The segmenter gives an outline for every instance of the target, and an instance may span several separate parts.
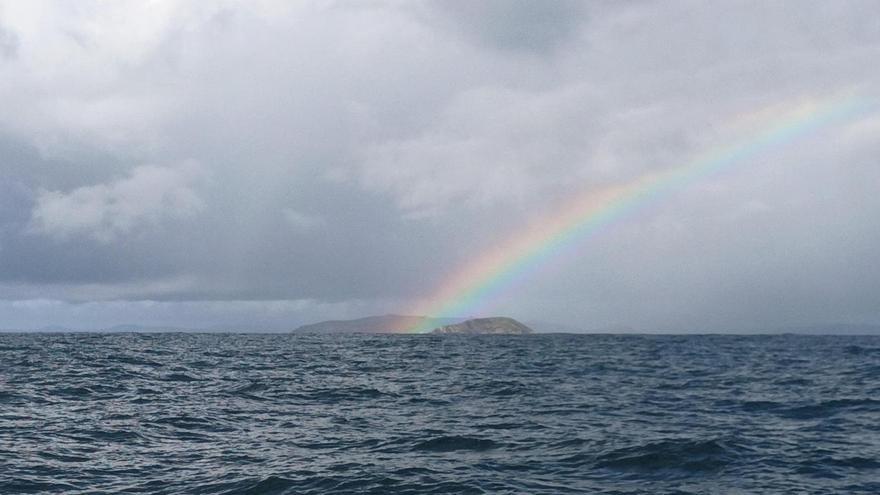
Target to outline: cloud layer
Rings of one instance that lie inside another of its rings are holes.
[[[100,242],[112,242],[137,230],[155,228],[166,221],[191,219],[204,208],[204,204],[193,184],[201,174],[197,164],[189,163],[177,168],[149,166],[140,166],[133,169],[129,177],[104,184],[80,187],[68,192],[40,190],[32,213],[31,231],[63,241],[74,235],[89,236]]]
[[[740,2],[723,5],[685,2],[393,2],[155,2],[77,3],[48,1],[0,2],[0,295],[0,327],[155,322],[192,325],[265,320],[261,315],[282,304],[288,323],[400,310],[429,295],[470,258],[551,212],[565,199],[675,166],[738,139],[797,106],[848,92],[869,101],[880,99],[880,9],[875,2]],[[876,215],[880,210],[880,114],[867,113],[677,193],[655,208],[635,214],[584,246],[563,268],[544,271],[504,298],[497,310],[525,319],[560,321],[587,329],[620,323],[646,329],[708,330],[822,322],[880,323],[880,275],[873,260],[880,238]]]

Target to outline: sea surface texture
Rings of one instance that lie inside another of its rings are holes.
[[[880,337],[712,336],[360,336],[165,334],[0,334],[0,493],[325,494],[343,493],[408,494],[553,494],[576,493],[629,494],[880,494]]]

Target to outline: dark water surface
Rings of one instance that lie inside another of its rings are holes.
[[[880,494],[880,337],[711,336],[577,336],[551,335],[523,337],[126,334],[0,334],[0,493],[324,494],[329,493],[547,493],[682,494],[805,493]]]

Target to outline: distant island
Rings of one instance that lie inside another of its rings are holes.
[[[389,315],[373,316],[350,320],[331,320],[301,326],[295,329],[292,333],[321,334],[374,333],[409,333],[413,328],[433,329],[428,333],[443,334],[465,334],[469,335],[484,334],[529,334],[534,333],[531,328],[509,317],[496,317],[471,319],[457,318],[435,318],[423,316],[402,315],[388,314]]]
[[[489,335],[522,335],[534,333],[532,329],[512,318],[506,317],[473,318],[460,323],[442,326],[434,329],[431,333],[437,334]]]
[[[323,334],[368,333],[407,333],[414,328],[437,328],[463,321],[465,318],[435,318],[423,316],[389,314],[378,316],[372,316],[349,320],[330,320],[301,326],[295,329],[292,333]]]

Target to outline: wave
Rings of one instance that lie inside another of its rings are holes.
[[[623,471],[642,471],[675,470],[683,473],[706,472],[713,472],[735,463],[747,450],[737,443],[726,439],[708,439],[704,440],[682,439],[665,439],[641,445],[622,448],[600,455],[595,461],[595,467]]]

